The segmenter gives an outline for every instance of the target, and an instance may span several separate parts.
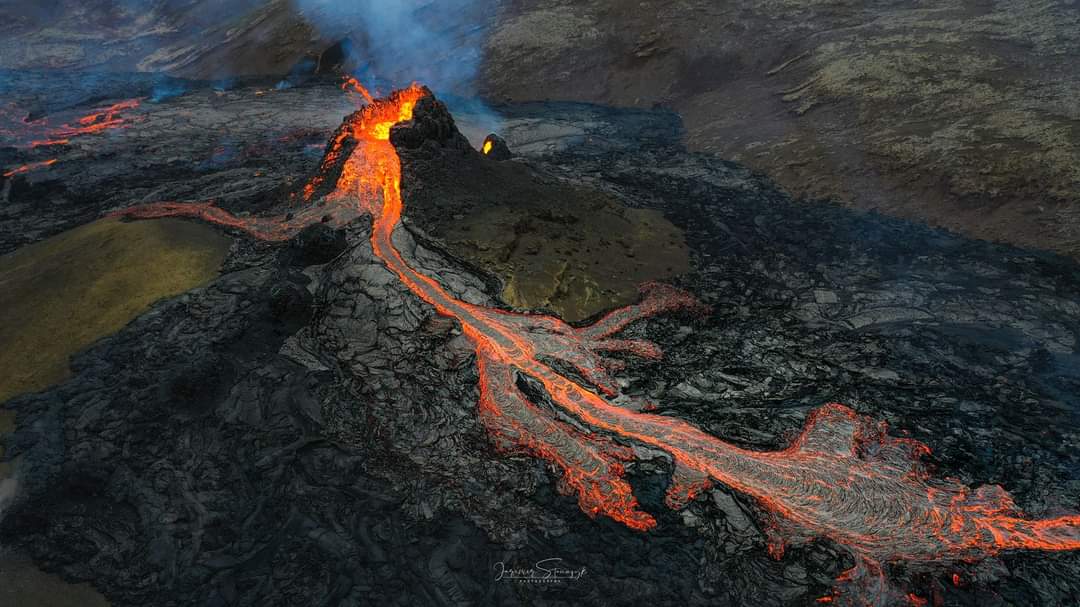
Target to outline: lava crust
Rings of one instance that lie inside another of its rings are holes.
[[[365,604],[617,603],[782,605],[853,600],[1063,604],[1080,592],[1076,552],[1041,553],[1076,548],[1075,424],[1076,264],[833,207],[796,205],[767,181],[736,165],[679,149],[677,122],[668,114],[557,104],[507,108],[506,140],[520,157],[556,177],[586,181],[630,203],[661,209],[688,233],[696,269],[676,286],[649,285],[638,303],[580,324],[500,306],[487,275],[456,260],[403,215],[424,163],[451,164],[470,153],[442,105],[415,86],[350,115],[319,162],[281,153],[288,171],[315,174],[273,199],[254,177],[245,182],[277,211],[252,215],[254,194],[226,191],[225,201],[194,196],[187,172],[106,202],[126,217],[194,216],[240,234],[223,275],[210,285],[164,302],[75,358],[70,381],[11,401],[19,428],[7,441],[18,461],[20,493],[0,523],[2,540],[70,579],[91,580],[116,604]],[[526,566],[554,556],[589,569],[582,581],[537,589],[493,580],[496,563]],[[243,154],[198,177],[200,188],[251,170]],[[50,233],[73,219],[45,206],[19,220]],[[13,197],[47,193],[31,173],[14,177]],[[300,106],[313,91],[283,92],[277,104]],[[189,193],[147,206],[147,192]],[[122,146],[139,129],[122,129],[113,145]]]
[[[624,462],[634,459],[633,450],[615,439],[648,445],[669,454],[676,468],[666,503],[677,510],[715,481],[755,498],[775,519],[770,554],[783,556],[785,542],[826,537],[853,551],[857,565],[837,579],[861,584],[854,598],[835,592],[827,597],[886,604],[896,598],[882,574],[882,562],[973,560],[1008,549],[1080,550],[1080,514],[1031,521],[1019,513],[1011,497],[997,484],[972,490],[957,481],[938,481],[922,470],[920,459],[931,451],[918,441],[888,437],[884,422],[878,424],[842,405],[830,404],[812,412],[801,435],[785,451],[763,452],[740,449],[681,421],[608,400],[620,394],[606,368],[619,364],[599,357],[597,352],[624,352],[659,360],[660,348],[648,341],[609,339],[632,322],[668,311],[688,309],[706,313],[691,295],[665,286],[648,287],[640,304],[613,311],[593,324],[574,330],[556,317],[509,312],[471,304],[451,295],[436,278],[415,270],[396,247],[393,239],[403,211],[400,162],[391,142],[408,151],[453,140],[457,149],[465,149],[447,110],[425,89],[413,86],[371,103],[348,119],[331,143],[321,166],[323,174],[339,163],[348,137],[356,143],[325,203],[308,207],[286,218],[239,219],[210,205],[156,204],[124,210],[127,217],[191,216],[242,230],[261,240],[284,240],[317,221],[343,226],[362,213],[373,216],[372,250],[413,294],[458,323],[476,351],[480,391],[478,411],[482,423],[502,450],[520,450],[552,462],[561,470],[560,489],[576,495],[581,509],[590,516],[605,515],[642,532],[656,526],[654,518],[641,510],[625,477]],[[588,427],[585,432],[547,415],[516,386],[521,379],[538,381],[551,404]],[[549,359],[569,365],[585,381],[577,381],[548,364]],[[309,204],[325,175],[319,174],[303,190]]]

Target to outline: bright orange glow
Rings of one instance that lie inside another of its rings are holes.
[[[141,103],[139,99],[131,99],[112,104],[106,107],[96,109],[70,123],[51,125],[46,119],[30,120],[19,113],[15,107],[0,108],[0,137],[9,140],[14,147],[27,148],[66,145],[70,144],[73,138],[129,127],[138,117],[126,116],[126,113],[139,107]]]
[[[485,140],[483,144],[482,150],[485,155],[490,153],[491,150],[493,146],[493,144],[491,140]]]
[[[927,604],[927,600],[912,593],[908,593],[906,597],[909,603],[913,607],[925,607]]]
[[[120,128],[125,128],[130,125],[130,121],[121,115],[122,111],[138,108],[141,100],[133,99],[116,103],[108,107],[94,111],[78,119],[76,125],[64,125],[50,131],[50,136],[62,138],[68,138],[98,133],[109,130]]]
[[[378,195],[381,184],[378,177],[385,169],[380,167],[391,162],[396,163],[397,159],[392,147],[387,150],[382,147],[370,145],[370,142],[388,142],[391,128],[394,124],[411,120],[414,104],[428,92],[417,83],[408,88],[396,91],[378,103],[370,103],[350,116],[342,127],[336,131],[328,145],[319,169],[303,188],[303,201],[310,201],[324,184],[331,169],[339,164],[346,149],[346,144],[354,144],[368,151],[360,154],[351,152],[336,185],[333,195],[340,193],[355,193],[356,188],[364,186],[364,193],[369,197]],[[381,166],[373,168],[372,163]]]
[[[52,146],[63,145],[67,145],[70,143],[70,139],[64,138],[65,139],[45,140],[36,140],[32,141],[30,147],[32,148]]]
[[[121,111],[137,108],[140,104],[138,98],[119,102],[108,107],[91,113],[78,120],[78,127],[67,127],[66,134],[84,134],[98,132],[120,126],[125,122],[119,115]]]
[[[344,91],[360,95],[367,104],[372,104],[374,100],[369,91],[354,77],[347,77],[342,84],[341,87]]]
[[[559,490],[576,496],[580,507],[588,516],[607,516],[639,531],[654,528],[656,520],[640,508],[625,475],[625,464],[636,457],[631,445],[643,445],[668,454],[674,475],[665,500],[668,507],[679,510],[716,482],[755,499],[768,514],[769,554],[781,559],[786,544],[825,536],[850,549],[857,564],[838,578],[838,584],[856,585],[873,597],[889,593],[882,566],[888,562],[970,560],[1012,549],[1059,551],[1080,549],[1080,514],[1033,520],[1021,514],[1003,488],[992,484],[972,489],[956,480],[933,478],[921,463],[931,449],[918,441],[890,436],[886,424],[866,417],[841,404],[828,404],[810,412],[802,432],[782,451],[758,451],[739,448],[677,418],[649,413],[651,403],[612,400],[619,392],[611,373],[621,365],[604,354],[617,351],[649,359],[661,359],[660,347],[647,341],[612,337],[637,320],[676,310],[705,313],[693,296],[665,285],[647,285],[639,303],[612,311],[589,327],[572,327],[556,317],[511,312],[472,304],[453,297],[436,279],[412,268],[392,242],[403,212],[400,160],[389,140],[392,125],[410,120],[416,103],[429,92],[416,85],[375,101],[349,117],[329,144],[318,174],[305,186],[305,199],[311,200],[336,166],[342,167],[332,192],[287,217],[239,218],[207,203],[157,203],[124,211],[130,217],[191,216],[244,230],[262,240],[284,240],[320,220],[339,227],[366,213],[373,217],[371,248],[405,287],[442,315],[456,320],[475,349],[479,380],[478,417],[499,450],[529,454],[552,463],[560,471]],[[528,377],[543,387],[551,403],[580,424],[569,424],[533,403],[518,387],[518,378]],[[552,358],[576,371],[576,378],[548,364]],[[911,593],[906,599],[915,605],[924,600]],[[818,599],[819,603],[833,602],[836,593]]]
[[[8,178],[16,175],[23,174],[42,168],[50,166],[58,162],[57,158],[48,160],[31,163],[12,169],[4,173],[3,177]]]

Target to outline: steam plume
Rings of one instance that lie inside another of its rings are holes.
[[[401,87],[418,80],[438,93],[472,95],[481,59],[488,0],[298,0],[298,9],[325,37],[349,39],[354,43],[352,60],[357,76],[365,83]]]

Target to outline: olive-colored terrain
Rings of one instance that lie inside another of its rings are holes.
[[[428,234],[439,239],[451,253],[495,275],[502,282],[502,300],[520,309],[548,309],[571,323],[637,300],[640,284],[673,278],[689,270],[689,253],[682,231],[655,210],[629,208],[612,195],[599,190],[558,180],[519,162],[455,158],[421,167],[422,179],[405,181],[408,219]],[[482,190],[475,187],[476,182],[486,184]]]
[[[101,337],[112,334],[158,300],[202,285],[217,274],[231,240],[208,226],[180,220],[126,223],[115,219],[103,219],[22,248],[0,258],[0,344],[0,367],[6,371],[0,379],[0,403],[20,393],[40,390],[68,376],[68,358]]]
[[[0,403],[22,393],[43,389],[69,376],[68,358],[99,338],[116,332],[157,300],[189,290],[215,277],[232,240],[213,229],[196,223],[170,219],[130,223],[105,218],[0,256],[0,357]],[[41,572],[29,562],[0,552],[0,604],[48,607],[93,606],[109,604],[88,584],[68,584],[57,576]],[[10,463],[0,461],[0,511],[17,485]],[[14,430],[14,413],[0,409],[0,437]]]
[[[640,284],[650,281],[668,279],[688,270],[688,255],[682,233],[657,211],[626,208],[605,198],[598,197],[579,207],[564,203],[542,208],[531,205],[494,207],[449,226],[443,237],[454,252],[499,275],[504,281],[503,300],[519,308],[552,310],[567,321],[579,321],[602,311],[633,302]]]

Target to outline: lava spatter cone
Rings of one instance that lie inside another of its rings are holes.
[[[459,131],[452,115],[446,105],[428,92],[427,96],[419,98],[412,110],[411,120],[395,124],[390,131],[390,141],[400,155],[414,154],[426,146],[430,148],[437,147],[447,150],[455,150],[465,153],[474,151],[466,138]]]
[[[622,363],[606,356],[613,351],[659,361],[661,349],[648,341],[616,337],[632,322],[677,310],[702,315],[708,311],[689,294],[666,285],[646,285],[638,303],[612,311],[586,327],[573,327],[553,316],[518,313],[476,305],[455,297],[436,277],[418,271],[394,245],[393,234],[402,225],[401,158],[426,155],[440,148],[474,155],[449,113],[426,89],[415,85],[373,102],[349,117],[329,144],[318,174],[309,183],[300,208],[286,217],[240,218],[207,204],[166,203],[127,210],[129,217],[185,215],[240,229],[260,239],[281,240],[318,221],[340,226],[364,214],[373,217],[372,251],[411,293],[445,316],[456,320],[475,351],[479,383],[478,416],[497,448],[542,458],[558,468],[560,489],[576,496],[581,509],[590,516],[607,516],[639,531],[654,528],[656,520],[640,508],[625,475],[637,443],[665,452],[675,465],[666,504],[679,509],[716,482],[754,498],[771,516],[771,553],[780,557],[785,544],[826,536],[855,554],[857,566],[839,579],[879,598],[889,596],[882,565],[898,561],[972,560],[1007,549],[1080,550],[1080,514],[1033,521],[1019,513],[1008,493],[994,485],[972,489],[954,480],[933,478],[920,463],[930,448],[914,440],[891,437],[886,426],[839,404],[825,405],[810,415],[800,436],[786,449],[769,452],[739,448],[676,418],[647,413],[648,403],[625,403],[613,378]],[[541,387],[548,403],[578,423],[568,423],[518,388],[523,377]],[[335,185],[327,194],[316,197],[327,182]]]

